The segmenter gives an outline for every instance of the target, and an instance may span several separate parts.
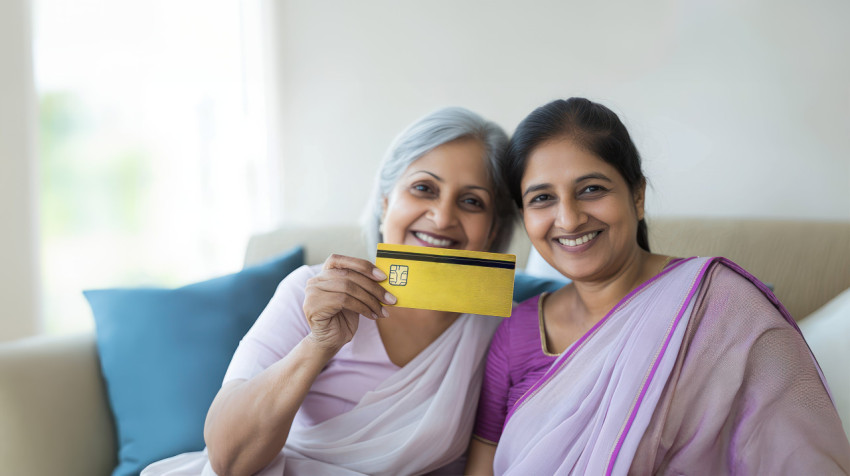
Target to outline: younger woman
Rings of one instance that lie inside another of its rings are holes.
[[[581,98],[555,101],[533,111],[517,128],[506,157],[505,173],[532,243],[545,260],[573,282],[562,289],[522,302],[496,332],[489,354],[468,469],[468,473],[495,474],[843,474],[850,470],[850,447],[820,371],[793,319],[765,286],[736,264],[721,258],[674,258],[650,252],[644,215],[645,181],[636,149],[620,119],[606,107]]]

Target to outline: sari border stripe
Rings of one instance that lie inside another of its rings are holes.
[[[498,442],[491,441],[491,440],[481,437],[476,434],[472,434],[472,439],[479,441],[483,443],[494,447],[498,445]]]
[[[627,435],[636,417],[636,415],[660,364],[661,358],[667,350],[671,341],[675,330],[679,325],[684,313],[693,297],[701,285],[704,277],[709,267],[715,262],[716,258],[709,258],[695,277],[695,278],[688,293],[684,299],[658,354],[657,354],[649,373],[648,377],[645,381],[638,395],[627,420],[613,449],[609,459],[609,463],[605,473],[608,476],[612,474],[614,465]]]
[[[606,315],[565,351],[562,355],[544,374],[537,382],[518,399],[508,413],[503,426],[506,426],[513,414],[550,379],[571,357],[609,318],[626,303],[630,301],[634,296],[669,272],[683,264],[697,258],[695,257],[684,258],[672,264],[630,292],[615,305]]]

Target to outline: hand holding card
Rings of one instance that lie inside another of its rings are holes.
[[[388,291],[398,298],[397,306],[402,307],[509,317],[511,313],[516,255],[473,251],[379,243],[377,249],[376,266],[387,275],[388,279],[380,283]]]

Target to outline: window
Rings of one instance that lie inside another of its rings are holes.
[[[272,226],[275,175],[268,152],[264,29],[261,0],[182,0],[178,2],[127,0],[112,2],[104,0],[37,0],[34,6],[35,70],[40,112],[41,225],[44,329],[48,334],[92,329],[91,313],[81,293],[83,289],[123,286],[176,286],[239,270],[249,233]]]

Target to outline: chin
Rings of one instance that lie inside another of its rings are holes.
[[[554,269],[572,281],[581,281],[592,277],[596,275],[600,272],[599,266],[591,265],[590,264],[584,265],[577,263],[566,264],[555,260],[552,261],[546,260]]]

